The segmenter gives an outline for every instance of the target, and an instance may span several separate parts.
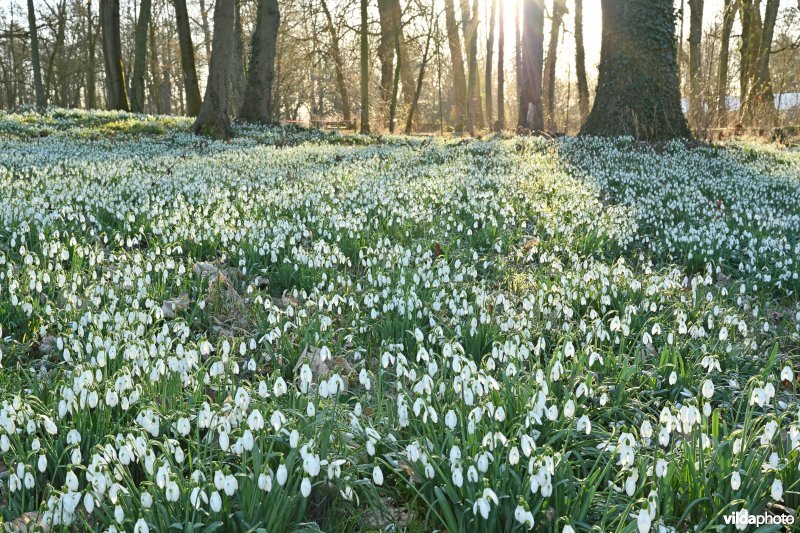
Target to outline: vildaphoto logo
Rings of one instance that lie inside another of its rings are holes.
[[[724,523],[727,525],[734,525],[736,529],[743,530],[749,526],[780,525],[793,525],[795,522],[795,518],[793,515],[785,514],[778,515],[765,513],[761,514],[751,514],[745,509],[729,514],[723,516]]]

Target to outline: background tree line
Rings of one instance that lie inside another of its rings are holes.
[[[800,93],[800,4],[792,0],[602,0],[602,44],[599,66],[587,64],[586,51],[584,28],[599,21],[584,20],[587,1],[575,0],[12,0],[0,6],[0,101],[7,110],[26,105],[116,109],[198,117],[195,130],[227,137],[231,119],[268,123],[309,120],[368,131],[467,132],[508,129],[554,132],[623,133],[646,138],[681,136],[736,125],[766,128],[797,121],[798,110],[778,108],[775,96]]]

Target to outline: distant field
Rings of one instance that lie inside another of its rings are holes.
[[[242,128],[230,143],[211,142],[186,133],[187,120],[64,111],[41,115],[0,115],[0,520],[68,529],[158,531],[433,530],[460,531],[649,531],[722,530],[731,512],[792,517],[800,504],[800,374],[800,237],[800,151],[740,142],[692,150],[676,143],[652,147],[629,140],[505,138],[471,141],[395,137],[371,138],[288,128]]]

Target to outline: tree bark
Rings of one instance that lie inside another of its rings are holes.
[[[421,62],[420,69],[412,101],[410,105],[405,128],[405,135],[411,134],[412,130],[414,117],[421,92],[424,78],[425,71],[429,58],[430,45],[433,35],[435,20],[435,10],[431,9],[431,19]]]
[[[701,46],[703,23],[703,12],[704,4],[703,0],[689,0],[690,16],[689,41],[689,124],[696,129],[700,127],[702,121],[703,111],[703,105],[701,91],[702,78],[701,75]]]
[[[368,15],[368,0],[360,0],[360,86],[361,106],[360,119],[361,117],[360,132],[363,134],[370,134],[369,103],[369,66]]]
[[[157,25],[154,20],[150,25],[148,32],[149,36],[150,64],[150,90],[151,108],[158,114],[163,114],[163,110],[161,105],[160,92],[160,82],[159,78],[160,74],[159,56],[155,30]]]
[[[445,0],[445,16],[449,47],[451,59],[454,88],[454,128],[457,133],[462,133],[466,122],[467,106],[467,94],[466,77],[465,73],[460,39],[453,0]]]
[[[138,18],[136,22],[134,39],[135,43],[133,71],[131,82],[131,107],[132,111],[140,113],[144,112],[144,81],[146,66],[148,27],[150,23],[151,13],[151,0],[141,0]]]
[[[556,73],[555,73],[558,50],[558,44],[562,22],[566,11],[566,0],[554,0],[551,18],[551,29],[546,61],[544,69],[544,104],[546,112],[546,128],[551,131],[555,131],[555,91]]]
[[[575,39],[576,61],[576,70],[577,86],[579,101],[580,123],[583,124],[587,117],[589,112],[589,93],[585,62],[585,55],[583,25],[583,0],[575,0]]]
[[[736,0],[725,0],[718,71],[717,76],[717,89],[716,122],[719,127],[724,127],[727,123],[728,68],[729,59],[730,41],[731,34],[736,12]]]
[[[206,58],[210,58],[212,37],[208,17],[208,9],[204,0],[199,0],[199,4],[201,20],[201,24],[204,40],[204,46],[206,54]]]
[[[393,78],[393,84],[390,104],[389,121],[389,132],[394,134],[398,99],[399,87],[401,68],[405,58],[401,52],[400,39],[401,32],[399,27],[400,19],[393,17],[393,33],[395,49],[396,66]]]
[[[497,68],[497,113],[498,117],[494,127],[496,132],[502,131],[505,127],[505,79],[504,74],[505,30],[505,2],[501,0],[498,7],[499,11],[498,45]]]
[[[393,27],[393,18],[391,0],[377,0],[379,18],[380,36],[377,52],[380,63],[380,95],[383,108],[382,113],[384,113],[391,96],[393,81],[394,32]]]
[[[494,40],[494,34],[496,22],[497,0],[492,0],[490,8],[489,26],[487,34],[486,48],[485,75],[484,85],[485,89],[485,101],[486,105],[485,116],[487,124],[490,128],[493,128],[493,105],[492,76],[493,62]]]
[[[479,71],[477,57],[477,31],[479,22],[478,11],[479,4],[478,0],[473,0],[472,12],[470,13],[469,0],[462,0],[461,4],[465,46],[467,54],[468,77],[467,82],[467,98],[468,102],[467,113],[467,121],[470,134],[475,135],[475,128],[483,127],[483,108],[480,96]]]
[[[92,8],[93,0],[87,0],[86,8],[87,12],[87,70],[86,75],[87,79],[86,88],[86,108],[93,109],[97,107],[96,98],[96,33],[94,23],[94,18]]]
[[[233,50],[231,64],[229,72],[229,108],[235,112],[241,110],[244,100],[246,85],[245,60],[245,46],[243,42],[243,31],[241,17],[241,5],[244,0],[235,0],[235,13],[234,36]],[[273,121],[275,115],[276,105],[273,101]]]
[[[196,133],[206,135],[218,139],[229,139],[232,134],[228,112],[228,70],[233,51],[233,41],[235,18],[235,0],[217,0],[214,15],[214,31],[212,45],[212,53],[209,64],[209,73],[205,95],[200,111],[190,130]]]
[[[749,68],[746,78],[746,90],[743,94],[741,107],[742,123],[749,124],[773,125],[777,119],[771,78],[769,70],[769,62],[773,37],[779,6],[779,0],[767,0],[764,16],[763,27],[759,24],[760,20],[760,0],[750,6],[750,42],[747,47],[749,59],[747,63]],[[743,5],[748,0],[742,0]]]
[[[352,116],[351,105],[344,75],[344,67],[339,42],[339,36],[328,8],[326,0],[320,0],[325,17],[328,31],[331,37],[330,55],[334,65],[335,73],[335,79],[342,105],[342,110],[343,120],[349,124],[352,120]]]
[[[43,112],[47,105],[47,99],[42,81],[40,59],[38,32],[36,24],[36,19],[33,0],[27,0],[28,17],[31,46],[31,57],[34,79],[34,83],[37,111]],[[13,41],[9,44],[13,48]]]
[[[592,110],[580,134],[608,136],[628,135],[638,139],[652,141],[690,137],[689,130],[680,108],[680,92],[676,71],[675,48],[675,22],[671,0],[639,0],[632,2],[625,0],[602,0],[602,41],[598,85]]]
[[[258,0],[256,25],[252,37],[250,59],[248,70],[248,77],[243,106],[239,114],[240,118],[247,121],[268,124],[272,122],[274,112],[272,104],[272,88],[275,71],[275,59],[278,31],[280,20],[280,14],[277,0]]]
[[[106,79],[107,109],[129,111],[128,102],[121,52],[119,0],[100,0],[100,22],[102,34]]]
[[[198,79],[196,70],[194,48],[192,43],[188,12],[186,5],[186,0],[174,0],[174,4],[181,60],[181,67],[183,76],[186,100],[185,112],[189,116],[197,116],[200,110],[202,103],[200,95]]]
[[[544,0],[523,0],[523,25],[522,34],[521,57],[519,108],[518,126],[533,132],[542,132],[544,127],[542,92],[543,44],[544,14]]]

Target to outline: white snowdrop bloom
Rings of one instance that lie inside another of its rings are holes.
[[[668,381],[670,385],[675,385],[678,377],[676,372],[674,371],[672,371],[669,376]]]
[[[276,478],[280,486],[282,486],[286,483],[288,475],[288,471],[286,466],[282,463],[277,470]]]
[[[152,495],[148,492],[142,492],[140,496],[140,501],[142,505],[142,507],[146,509],[150,509],[152,507],[153,503],[153,499]]]
[[[310,478],[304,477],[301,482],[300,490],[303,497],[306,498],[310,495],[311,491],[311,483],[309,479]]]
[[[520,453],[518,447],[512,446],[509,451],[508,457],[508,461],[512,466],[518,464],[520,459]]]
[[[722,327],[719,332],[718,336],[720,341],[723,342],[727,340],[728,338],[728,331],[726,327]]]
[[[793,370],[788,366],[784,366],[781,372],[780,376],[782,381],[794,382],[794,377]]]
[[[477,468],[473,465],[471,465],[467,470],[467,481],[471,483],[477,483],[479,479],[479,474]]]
[[[445,416],[445,425],[451,430],[455,428],[457,424],[457,415],[452,409],[447,412]]]
[[[222,508],[222,499],[220,493],[217,491],[213,491],[211,494],[209,504],[212,511],[216,513],[220,512]]]
[[[58,433],[58,429],[56,425],[50,417],[44,416],[42,420],[42,423],[45,430],[49,435],[55,435]]]
[[[583,432],[588,435],[591,433],[592,424],[590,420],[587,415],[583,415],[576,421],[576,429],[581,432]]]
[[[575,405],[574,401],[570,399],[566,403],[564,407],[563,413],[566,418],[573,418],[573,417],[575,413]]]
[[[86,511],[90,516],[93,512],[95,507],[95,500],[93,495],[91,492],[87,492],[84,496],[83,501]]]
[[[703,382],[702,389],[702,394],[704,398],[709,399],[713,398],[714,392],[714,386],[711,380],[707,379]]]
[[[167,483],[165,492],[167,501],[174,502],[179,500],[180,496],[180,489],[177,483],[173,480]]]
[[[176,427],[178,433],[183,436],[187,436],[191,430],[191,424],[189,420],[184,417],[180,417],[177,422]]]
[[[452,471],[451,477],[454,485],[460,489],[463,485],[463,469],[460,467],[454,467]]]
[[[376,465],[373,469],[372,477],[374,484],[379,486],[383,484],[384,478],[383,473],[379,466]]]
[[[283,426],[286,422],[286,418],[281,412],[276,410],[273,413],[271,417],[271,424],[276,433],[280,431]]]
[[[772,499],[776,501],[783,501],[783,485],[781,480],[775,479],[771,485],[770,490],[770,494]]]
[[[73,471],[69,471],[66,475],[65,484],[71,492],[75,492],[78,490],[79,482],[77,477]],[[19,478],[20,477],[18,473]]]
[[[223,489],[226,495],[233,496],[238,489],[238,482],[235,476],[229,474],[224,477]]]
[[[39,472],[43,473],[46,471],[47,467],[47,460],[46,455],[42,454],[38,456],[37,467],[39,471]]]
[[[575,531],[571,525],[565,525],[563,529],[562,528],[562,533],[575,533]]]
[[[278,377],[275,381],[273,387],[273,393],[275,397],[280,397],[285,394],[289,390],[285,381],[282,377]]]
[[[650,513],[648,509],[641,509],[637,516],[637,526],[639,533],[646,533],[650,532],[652,519]]]
[[[662,458],[657,461],[655,471],[657,477],[662,478],[666,475],[668,467],[667,462]]]
[[[272,489],[272,477],[271,473],[260,473],[258,479],[258,483],[259,489],[266,492],[270,492]]]
[[[118,524],[122,524],[123,523],[125,518],[125,514],[123,509],[121,506],[117,505],[114,510],[114,518]]]
[[[731,479],[730,481],[732,490],[737,491],[741,485],[741,477],[739,472],[738,471],[734,471],[731,475]]]

